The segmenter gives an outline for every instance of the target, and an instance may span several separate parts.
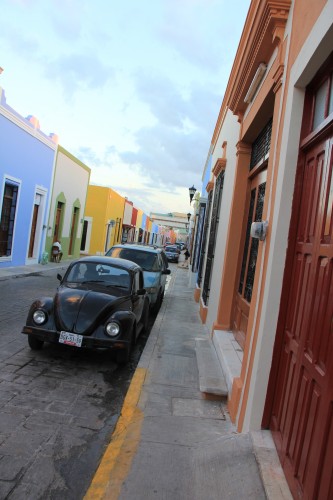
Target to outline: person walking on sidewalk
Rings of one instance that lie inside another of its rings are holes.
[[[60,262],[63,254],[62,252],[61,241],[55,240],[57,241],[53,242],[51,252],[51,260],[54,262]]]

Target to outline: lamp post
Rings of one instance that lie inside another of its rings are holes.
[[[194,186],[193,184],[193,186],[189,188],[190,204],[191,204],[193,198],[195,193],[196,193],[196,188]]]

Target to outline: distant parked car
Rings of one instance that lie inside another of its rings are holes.
[[[28,342],[31,349],[38,350],[43,347],[44,342],[59,343],[80,348],[108,348],[116,351],[116,358],[118,363],[126,362],[138,335],[148,328],[149,312],[149,298],[144,287],[143,274],[141,268],[133,262],[105,257],[87,257],[71,263],[63,277],[58,274],[60,284],[54,297],[44,297],[34,301],[30,308],[26,323],[21,332],[28,335]]]
[[[164,297],[166,281],[166,276],[170,274],[170,269],[168,269],[168,261],[165,253],[163,249],[155,247],[130,244],[119,244],[112,247],[107,251],[106,256],[130,260],[139,265],[143,269],[144,282],[144,286],[149,296],[151,308],[155,314],[159,310]]]
[[[174,262],[178,264],[180,251],[178,250],[177,246],[166,246],[165,249],[165,253],[167,258],[169,262]]]

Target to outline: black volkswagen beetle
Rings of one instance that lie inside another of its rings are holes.
[[[70,264],[64,276],[57,274],[60,284],[54,297],[45,297],[34,301],[30,308],[26,323],[21,332],[28,335],[28,342],[31,349],[38,350],[42,348],[44,342],[60,343],[81,348],[105,348],[116,349],[117,363],[127,362],[132,347],[141,331],[146,330],[148,326],[149,310],[149,298],[143,286],[143,274],[141,268],[136,264],[127,260],[96,256],[83,258]]]

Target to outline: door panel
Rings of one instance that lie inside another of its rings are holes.
[[[301,498],[330,498],[326,494],[332,492],[333,452],[326,447],[332,440],[333,370],[333,255],[332,228],[332,138],[315,146],[306,154],[299,174],[302,182],[293,264],[291,269],[286,269],[285,273],[291,273],[290,287],[285,291],[287,307],[283,330],[283,347],[279,367],[271,421],[270,425],[287,478],[294,495]]]
[[[34,206],[32,222],[30,236],[29,246],[28,257],[31,258],[33,257],[33,252],[35,240],[37,223],[38,217],[39,206],[40,205],[36,204]]]

